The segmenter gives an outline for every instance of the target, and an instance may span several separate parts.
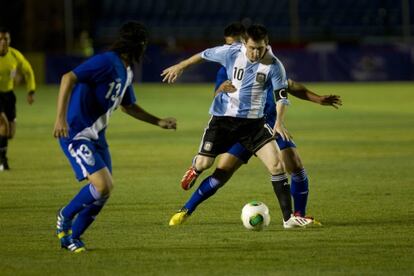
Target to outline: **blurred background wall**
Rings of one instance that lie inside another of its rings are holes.
[[[414,0],[223,0],[55,0],[16,0],[10,1],[2,0],[0,11],[0,24],[11,29],[12,45],[23,52],[33,64],[39,82],[54,83],[59,81],[62,74],[68,71],[92,54],[105,50],[113,39],[120,25],[124,22],[131,19],[140,21],[147,25],[151,33],[151,44],[148,48],[144,62],[136,71],[136,79],[145,82],[160,82],[159,75],[162,69],[205,48],[223,43],[223,27],[234,21],[241,21],[246,24],[259,23],[266,25],[270,33],[271,44],[275,53],[285,65],[289,77],[302,81],[369,81],[414,80],[414,49],[413,45],[414,23]],[[196,67],[183,76],[182,81],[195,82],[209,82],[214,80],[217,65],[209,64]]]

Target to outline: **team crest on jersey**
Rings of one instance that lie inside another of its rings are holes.
[[[266,75],[263,73],[257,73],[256,76],[256,81],[259,83],[264,83],[266,78]]]
[[[211,151],[213,146],[213,143],[211,142],[205,142],[203,146],[203,150],[207,151]]]

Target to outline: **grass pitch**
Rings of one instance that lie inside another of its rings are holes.
[[[323,223],[324,227],[290,231],[282,230],[280,213],[271,187],[268,174],[258,160],[253,159],[236,174],[231,181],[212,198],[201,205],[185,225],[173,228],[168,226],[169,217],[180,208],[194,190],[185,193],[179,186],[179,181],[197,150],[202,133],[209,117],[207,111],[211,101],[212,85],[140,85],[136,87],[138,102],[147,110],[159,116],[175,116],[178,120],[178,131],[168,131],[136,121],[119,111],[112,118],[107,135],[113,160],[115,189],[110,200],[94,224],[84,235],[88,251],[84,254],[75,255],[60,249],[55,234],[55,211],[69,201],[82,185],[76,182],[69,164],[52,135],[55,113],[57,86],[44,86],[39,88],[34,106],[26,105],[24,91],[18,90],[18,125],[16,138],[10,142],[9,157],[12,171],[0,173],[0,275],[310,275],[319,274],[352,275],[412,275],[414,271],[414,204],[414,179],[411,173],[414,167],[414,83],[368,83],[364,84],[308,84],[309,88],[322,94],[336,93],[342,96],[345,105],[338,110],[293,99],[286,118],[288,128],[292,133],[310,178],[310,193],[308,211]],[[264,232],[250,232],[244,229],[240,220],[241,207],[253,199],[263,201],[269,206],[272,218],[270,226]]]

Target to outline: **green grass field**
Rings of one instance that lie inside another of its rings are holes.
[[[175,116],[178,120],[178,131],[168,131],[136,121],[119,111],[114,114],[107,134],[113,160],[115,189],[109,202],[94,224],[83,237],[89,250],[83,254],[75,255],[60,249],[54,233],[56,210],[71,199],[81,186],[76,182],[69,164],[52,136],[57,90],[56,86],[43,86],[38,89],[37,102],[31,107],[26,104],[23,90],[18,90],[18,124],[17,133],[9,148],[11,171],[0,173],[0,275],[313,275],[317,274],[342,275],[414,275],[414,178],[411,174],[414,168],[414,83],[368,83],[364,84],[308,84],[309,88],[322,94],[335,93],[341,95],[345,106],[337,110],[294,99],[286,117],[287,125],[297,144],[310,178],[310,194],[308,212],[324,223],[323,227],[289,231],[282,229],[280,212],[266,171],[258,160],[253,159],[236,174],[231,181],[212,198],[200,206],[184,226],[173,228],[168,227],[169,217],[184,204],[191,193],[180,190],[179,181],[197,150],[203,129],[209,117],[207,112],[211,99],[212,85],[141,85],[136,88],[137,100],[147,110],[159,116]],[[269,206],[272,218],[270,226],[264,232],[251,232],[244,229],[240,220],[241,206],[254,199],[263,201]]]

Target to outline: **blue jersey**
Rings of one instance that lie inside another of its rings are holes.
[[[237,90],[232,93],[219,93],[215,98],[210,109],[210,114],[217,116],[225,116],[245,118],[259,118],[263,117],[265,102],[266,104],[267,90],[271,87],[275,89],[287,88],[287,80],[285,70],[281,62],[273,55],[271,51],[267,51],[262,59],[256,62],[250,62],[246,56],[246,49],[242,43],[238,43],[231,45],[226,45],[208,49],[201,53],[201,58],[220,63],[226,68],[227,75]]]
[[[264,114],[266,121],[267,124],[273,127],[275,123],[276,119],[276,113],[275,102],[273,94],[273,88],[274,87],[270,86],[267,91],[266,102],[264,108]],[[216,77],[215,92],[223,82],[229,80],[225,67],[221,67],[217,73]]]
[[[107,52],[102,54],[96,55],[74,69],[73,72],[76,76],[78,81],[72,92],[69,104],[67,116],[67,120],[69,127],[69,135],[68,140],[96,140],[101,142],[105,145],[104,131],[108,125],[109,119],[112,113],[120,104],[124,105],[128,105],[132,104],[136,101],[133,89],[131,84],[133,75],[130,67],[126,68],[119,56],[114,52]]]

